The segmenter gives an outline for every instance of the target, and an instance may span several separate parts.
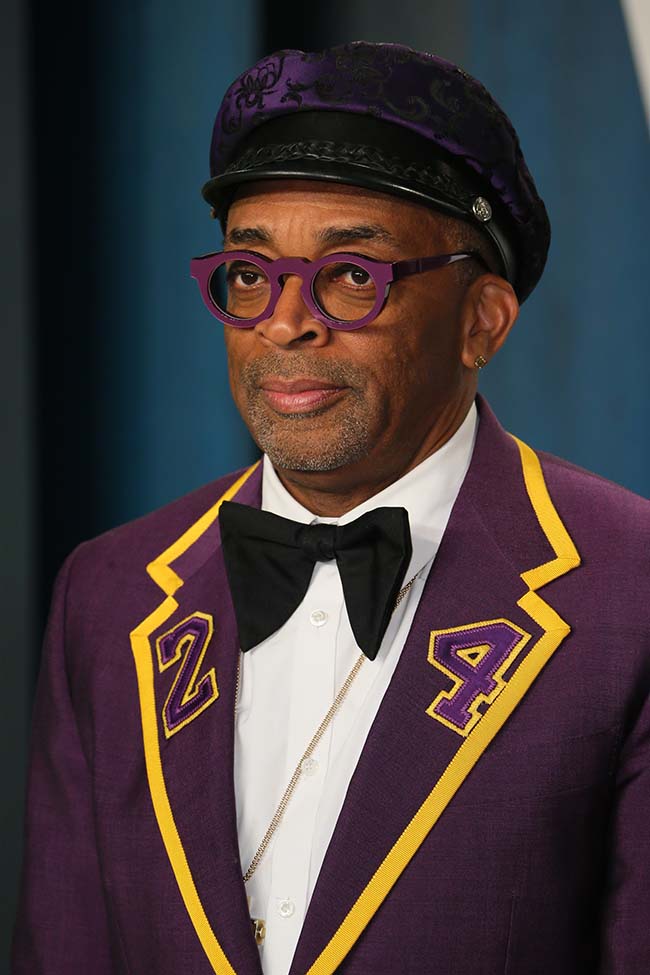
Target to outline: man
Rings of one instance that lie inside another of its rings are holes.
[[[530,447],[505,433],[477,392],[478,371],[497,353],[544,268],[549,223],[510,123],[483,88],[452,64],[399,46],[357,43],[317,54],[282,52],[262,61],[230,86],[216,120],[206,197],[225,229],[224,252],[195,259],[192,269],[207,307],[224,325],[233,395],[264,460],[82,547],[68,559],[57,584],[36,708],[24,890],[14,946],[15,973],[364,973],[635,975],[650,971],[650,800],[649,503]]]

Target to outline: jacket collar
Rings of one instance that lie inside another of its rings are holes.
[[[331,975],[346,956],[499,731],[571,628],[537,591],[579,564],[578,554],[550,499],[536,453],[503,431],[484,401],[479,398],[480,423],[473,459],[455,505],[399,663],[358,763],[315,889],[292,966],[292,975]],[[238,855],[233,779],[233,715],[238,654],[235,622],[219,547],[218,508],[229,497],[258,507],[262,498],[260,467],[245,472],[206,513],[146,569],[162,591],[162,601],[130,635],[138,679],[148,780],[157,822],[184,904],[215,973],[259,974],[259,962],[250,929]],[[201,656],[199,640],[207,640]]]

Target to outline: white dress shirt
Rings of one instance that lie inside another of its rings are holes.
[[[301,523],[329,522],[343,525],[378,506],[401,506],[408,510],[413,552],[403,584],[417,576],[415,583],[394,613],[375,661],[365,660],[348,693],[300,779],[283,818],[247,888],[251,916],[266,920],[266,936],[260,952],[264,975],[287,975],[309,902],[350,781],[371,726],[397,664],[429,572],[472,455],[478,419],[474,404],[457,433],[441,448],[393,484],[338,519],[315,517],[285,490],[267,457],[263,457],[262,508]],[[242,656],[235,743],[235,785],[239,847],[243,871],[248,868],[297,765],[360,653],[349,624],[336,561],[317,563],[307,593],[295,612],[279,630]]]

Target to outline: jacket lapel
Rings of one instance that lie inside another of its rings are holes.
[[[162,840],[185,907],[212,968],[218,975],[261,975],[258,950],[253,938],[239,860],[233,775],[234,711],[239,654],[236,624],[219,544],[218,511],[220,502],[236,496],[241,502],[260,506],[261,472],[258,467],[242,476],[206,514],[146,569],[161,589],[161,603],[131,634],[140,698],[146,766],[151,797]]]
[[[481,419],[473,460],[455,506],[398,665],[363,750],[320,873],[291,969],[292,975],[330,975],[338,967],[496,735],[570,628],[535,590],[580,564],[578,555],[549,498],[536,454],[503,432],[485,403],[479,400]]]

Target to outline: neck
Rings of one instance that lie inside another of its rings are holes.
[[[385,456],[379,458],[371,455],[358,462],[332,471],[320,472],[296,471],[274,468],[283,485],[296,501],[316,516],[336,518],[355,508],[398,480],[438,450],[453,437],[462,424],[473,401],[473,396],[441,416],[423,439],[406,455],[396,449],[385,451]]]

